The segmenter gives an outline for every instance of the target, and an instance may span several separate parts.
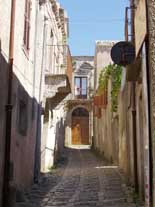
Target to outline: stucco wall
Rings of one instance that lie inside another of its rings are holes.
[[[11,155],[11,159],[13,163],[13,178],[18,188],[30,186],[33,181],[34,173],[35,151],[37,128],[38,107],[40,84],[41,69],[42,51],[43,21],[44,19],[42,15],[42,8],[36,5],[36,1],[32,0],[31,11],[31,18],[30,41],[30,50],[28,55],[24,49],[23,42],[24,24],[25,2],[18,0],[16,2],[15,27],[14,50],[13,80],[12,101],[13,106],[12,117]],[[1,77],[2,79],[0,84],[1,88],[2,105],[1,110],[2,110],[0,119],[1,123],[1,128],[0,132],[1,134],[0,138],[4,140],[5,110],[4,106],[7,95],[7,86],[8,80],[6,76],[6,62],[8,62],[9,50],[9,37],[11,5],[11,0],[7,0],[5,1],[0,1],[1,6],[0,9],[1,16],[0,20],[0,24],[1,30],[0,29],[1,49],[2,57],[0,57],[1,65]],[[25,117],[25,123],[26,133],[22,134],[19,129],[19,120],[20,100],[24,101],[26,109],[27,115]],[[38,25],[39,29],[38,29],[40,37],[37,36],[35,22],[36,24],[36,7],[38,10],[38,19],[39,23]],[[1,162],[0,173],[3,169],[2,168],[3,155],[0,155],[1,159],[0,164]],[[4,141],[0,145],[4,150]],[[19,87],[22,91],[22,97],[19,91]],[[36,51],[34,49],[37,44]],[[0,180],[0,187],[2,183]],[[3,56],[6,59],[4,61]],[[37,40],[40,39],[40,42]]]
[[[57,106],[53,107],[52,102],[54,101],[47,100],[46,105],[44,117],[43,127],[41,145],[41,171],[44,172],[48,172],[51,168],[57,161],[63,157],[64,150],[65,130],[65,117],[64,102],[63,100],[58,103]]]

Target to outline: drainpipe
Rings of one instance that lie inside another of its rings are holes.
[[[134,160],[134,174],[135,188],[135,192],[138,193],[138,179],[137,162],[137,134],[136,129],[137,131],[136,120],[136,93],[135,89],[136,87],[136,83],[134,80],[132,83],[132,92],[133,96],[132,103],[132,117],[133,127],[132,125],[133,129],[133,144]],[[135,34],[134,23],[135,7],[134,0],[130,0],[131,14],[131,40],[134,45],[135,45]]]
[[[13,72],[13,67],[14,49],[14,42],[15,24],[15,10],[16,0],[12,0],[11,5],[11,10],[10,29],[10,33],[9,52],[9,63],[8,82],[8,87],[6,111],[6,123],[5,128],[6,126],[5,133],[5,154],[4,173],[3,192],[3,207],[8,207],[12,204],[9,203],[10,196],[12,196],[10,190],[10,183],[12,171],[13,170],[11,166],[11,156],[10,158],[11,152],[11,139],[12,113],[12,107],[13,109],[12,102],[12,90]]]

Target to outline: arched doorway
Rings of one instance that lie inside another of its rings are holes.
[[[75,145],[80,145],[80,144],[84,145],[88,145],[89,143],[89,113],[85,108],[79,107],[80,108],[76,108],[72,113],[72,144]]]

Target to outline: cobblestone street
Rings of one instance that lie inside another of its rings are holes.
[[[76,207],[130,207],[135,205],[130,203],[125,192],[125,187],[123,183],[120,175],[116,166],[109,166],[103,161],[97,157],[89,150],[70,149],[67,153],[68,161],[66,165],[64,164],[58,165],[57,169],[53,169],[52,173],[45,176],[39,184],[33,186],[31,192],[26,194],[27,201],[23,202],[17,203],[17,207]]]

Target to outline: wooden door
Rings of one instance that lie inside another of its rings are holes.
[[[87,145],[89,144],[89,117],[72,117],[72,144],[74,145],[78,145],[82,144]]]

